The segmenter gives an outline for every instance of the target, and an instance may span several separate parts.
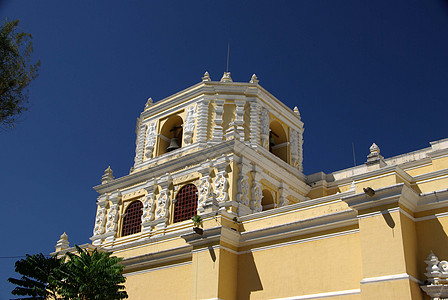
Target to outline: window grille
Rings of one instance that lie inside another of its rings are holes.
[[[134,201],[127,207],[124,218],[123,223],[122,236],[125,236],[137,233],[141,231],[141,224],[142,208],[143,206],[141,201]]]
[[[194,184],[187,184],[180,189],[176,197],[176,201],[174,211],[174,222],[180,222],[189,219],[197,214],[197,208],[198,196],[197,194],[198,190]]]

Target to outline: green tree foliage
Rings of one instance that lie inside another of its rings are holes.
[[[83,300],[104,299],[124,299],[129,297],[124,290],[124,285],[125,279],[122,274],[123,266],[118,264],[122,258],[110,257],[111,253],[99,252],[96,249],[91,253],[76,246],[77,250],[77,254],[67,253],[68,259],[64,266],[60,270],[63,279],[60,283],[61,290],[60,291],[62,295],[69,299]]]
[[[9,278],[8,281],[18,286],[12,291],[12,295],[21,296],[30,296],[23,298],[16,298],[19,299],[57,299],[56,294],[58,289],[55,283],[55,278],[57,271],[62,264],[62,260],[55,257],[46,257],[42,254],[38,254],[34,255],[27,255],[25,259],[18,260],[15,264],[15,271],[23,276],[19,279]]]
[[[55,299],[92,300],[97,299],[106,300],[124,299],[128,297],[123,284],[126,281],[122,273],[124,266],[118,264],[122,259],[110,256],[111,253],[84,250],[76,245],[77,253],[66,253],[65,259],[59,259],[55,257],[45,258],[44,254],[33,255],[16,262],[16,272],[22,275],[21,279],[10,278],[7,280],[19,286],[12,291],[12,295],[25,296],[30,296],[26,298],[17,298],[17,300],[26,299]]]
[[[31,34],[16,31],[20,20],[6,21],[0,28],[0,127],[9,128],[14,126],[19,115],[23,112],[27,110],[28,98],[26,89],[32,80],[38,76],[38,71],[40,64],[40,60],[35,64],[31,64],[31,55],[33,51],[32,38]]]

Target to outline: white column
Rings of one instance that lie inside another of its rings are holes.
[[[202,213],[212,211],[216,211],[218,208],[217,202],[214,196],[211,177],[210,178],[210,174],[213,170],[213,167],[211,161],[207,161],[201,165],[201,169],[198,171],[202,174],[200,181],[198,189],[198,205],[197,212]]]
[[[228,191],[229,187],[228,176],[227,168],[229,167],[229,160],[227,156],[223,156],[219,158],[218,158],[214,164],[218,171],[216,175],[216,178],[214,182],[215,188],[215,196],[218,203],[221,204],[228,201],[229,199]]]
[[[190,105],[187,109],[186,119],[184,127],[184,145],[188,145],[192,143],[192,135],[194,130],[196,117],[196,104],[192,104],[194,105]]]
[[[169,209],[171,202],[171,195],[170,188],[172,184],[172,177],[168,174],[163,177],[157,183],[161,188],[159,194],[157,198],[157,206],[155,214],[155,220],[152,222],[156,229],[164,229],[168,225],[169,219]]]
[[[144,199],[143,203],[143,207],[142,211],[143,211],[141,219],[142,221],[143,232],[148,232],[152,230],[153,226],[152,221],[154,220],[155,214],[154,215],[156,205],[155,200],[154,193],[155,187],[154,180],[149,180],[144,188],[145,189],[147,193]]]
[[[269,112],[266,108],[262,108],[261,115],[261,140],[262,146],[268,150],[269,150]]]
[[[107,218],[106,212],[107,210],[108,195],[102,195],[100,196],[99,196],[97,201],[98,207],[97,213],[95,221],[95,225],[93,233],[93,236],[89,239],[91,239],[93,245],[100,245],[102,241],[103,237],[102,235],[105,233],[106,229],[105,227]]]
[[[143,162],[143,155],[145,139],[146,131],[146,125],[142,124],[140,119],[137,120],[138,124],[136,130],[137,137],[136,142],[136,155],[134,161],[134,167],[136,167]]]
[[[251,146],[259,146],[260,144],[260,105],[255,101],[251,101],[250,104],[250,142]]]
[[[250,197],[249,199],[250,188],[247,173],[251,171],[251,168],[248,160],[242,157],[238,166],[239,170],[238,179],[238,191],[237,195],[238,209],[238,214],[241,216],[251,213],[250,204]]]
[[[108,214],[106,229],[106,233],[104,235],[106,239],[105,240],[106,242],[110,242],[114,241],[117,235],[118,225],[119,211],[118,213],[119,204],[121,204],[121,200],[122,196],[120,191],[116,189],[116,191],[112,193],[109,197],[110,204],[110,208]]]
[[[262,210],[262,200],[263,196],[262,191],[262,186],[260,182],[260,181],[262,177],[262,169],[260,166],[254,165],[252,172],[253,181],[251,193],[252,192],[251,208],[253,212],[261,212]]]
[[[208,99],[204,99],[198,102],[197,117],[197,141],[201,143],[203,143],[207,142],[207,135],[208,119],[209,105],[209,101]]]
[[[215,125],[213,129],[213,135],[212,140],[215,142],[221,142],[223,139],[223,129],[222,125],[223,121],[223,107],[225,100],[215,100],[215,116],[214,121]]]
[[[236,106],[235,113],[235,118],[234,122],[237,127],[237,130],[240,141],[244,141],[245,139],[244,126],[244,117],[245,107],[246,101],[242,100],[236,100],[235,102]]]

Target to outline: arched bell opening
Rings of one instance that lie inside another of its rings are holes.
[[[274,199],[272,194],[272,192],[266,189],[262,191],[262,195],[263,195],[261,203],[262,207],[262,211],[267,211],[265,210],[273,209],[275,206]]]
[[[182,147],[183,133],[183,121],[181,117],[177,116],[169,117],[163,125],[159,135],[159,140],[158,155],[173,151]]]
[[[269,140],[269,151],[284,161],[288,163],[288,142],[286,133],[282,125],[278,121],[274,121],[270,123]]]

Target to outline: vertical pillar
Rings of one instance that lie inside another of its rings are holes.
[[[197,142],[202,143],[208,142],[207,141],[208,120],[209,106],[209,101],[208,99],[204,99],[198,102],[197,130]]]
[[[213,192],[212,182],[210,174],[213,170],[212,162],[207,161],[201,165],[202,169],[198,171],[202,174],[200,181],[198,189],[198,206],[197,211],[200,213],[215,211],[219,208]]]
[[[91,239],[93,245],[96,246],[101,244],[103,237],[102,235],[105,233],[106,229],[105,227],[106,223],[107,216],[106,215],[108,196],[106,195],[101,195],[100,197],[99,195],[97,202],[98,208],[96,217],[95,221],[95,225],[93,233],[93,236],[89,239]]]
[[[153,121],[147,125],[146,145],[145,146],[145,155],[146,159],[149,159],[153,157],[153,152],[156,140],[157,133],[156,130],[157,125],[157,121]]]
[[[262,200],[263,196],[262,191],[262,186],[260,182],[260,180],[262,176],[262,169],[260,166],[254,165],[254,167],[252,171],[253,182],[252,187],[252,193],[251,208],[253,212],[261,212],[262,210]]]
[[[267,148],[265,149],[269,150],[269,111],[265,108],[263,108],[261,112],[261,141],[262,147]]]
[[[236,100],[235,102],[236,106],[235,113],[235,118],[234,122],[237,127],[237,130],[240,141],[245,141],[244,124],[244,115],[245,109],[244,109],[246,102],[247,101],[241,100]]]
[[[137,121],[138,125],[136,131],[137,136],[136,145],[136,155],[134,161],[134,168],[143,162],[143,155],[145,139],[146,131],[146,125],[142,124],[140,117]]]
[[[227,156],[223,156],[218,158],[214,164],[218,171],[216,175],[216,178],[214,182],[215,188],[215,194],[216,200],[220,206],[229,200],[228,190],[229,188],[227,169],[229,165],[229,160]]]
[[[192,139],[193,131],[195,126],[196,114],[196,104],[191,104],[187,109],[186,119],[184,129],[184,145],[188,145],[192,143]]]
[[[118,190],[112,192],[109,197],[110,207],[108,214],[106,229],[106,233],[104,234],[105,240],[106,242],[110,242],[114,241],[117,235],[118,225],[119,211],[118,211],[122,196],[120,191]]]
[[[225,100],[215,100],[215,116],[214,121],[215,125],[213,129],[213,133],[212,140],[215,142],[221,142],[223,139],[223,126],[222,128],[223,120],[223,107]]]
[[[362,258],[362,268],[363,278],[360,283],[361,291],[361,299],[422,299],[422,294],[419,287],[417,265],[417,237],[415,223],[401,207],[405,207],[411,212],[416,206],[419,196],[415,191],[403,184],[376,190],[373,195],[359,194],[343,198],[346,203],[358,212],[359,227]]]
[[[255,101],[251,101],[250,104],[250,143],[252,147],[261,145],[260,144],[260,105]]]
[[[154,214],[156,203],[155,204],[154,189],[155,189],[154,180],[149,180],[144,188],[145,189],[147,193],[144,199],[143,203],[143,207],[142,211],[143,211],[141,219],[142,221],[143,232],[147,232],[151,231],[153,226],[152,221],[153,221],[155,216]]]
[[[243,157],[242,156],[240,162],[238,165],[239,172],[238,177],[238,192],[237,196],[238,208],[238,215],[243,216],[251,213],[250,204],[250,200],[249,196],[250,190],[249,179],[247,173],[251,172],[251,168],[248,160]]]
[[[165,229],[169,221],[169,209],[171,202],[171,197],[170,188],[172,184],[172,179],[170,175],[166,174],[162,179],[156,183],[161,187],[159,194],[157,198],[157,206],[155,215],[155,219],[152,223],[156,230]]]
[[[290,157],[291,165],[296,168],[299,169],[299,144],[298,133],[295,129],[290,127]]]

